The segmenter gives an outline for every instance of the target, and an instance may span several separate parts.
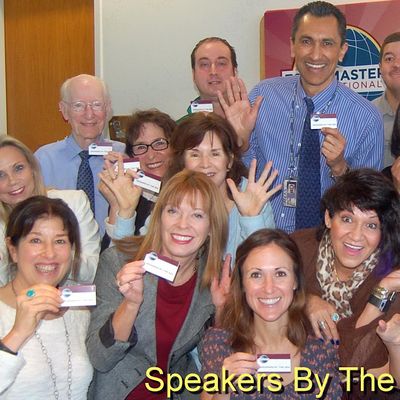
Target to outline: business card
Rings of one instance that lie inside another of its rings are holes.
[[[138,186],[156,193],[160,193],[161,183],[161,177],[152,174],[147,172],[146,173],[142,170],[141,170],[139,171],[138,172],[139,178],[135,178],[133,182],[134,184]]]
[[[112,143],[107,141],[104,141],[100,142],[96,142],[91,144],[88,148],[89,155],[102,155],[102,156],[107,154],[113,150],[112,145]]]
[[[67,307],[90,306],[96,306],[96,285],[71,285],[69,286],[58,287],[61,292],[61,298],[64,300],[60,307]]]
[[[191,111],[192,113],[203,112],[213,112],[213,104],[211,101],[207,100],[196,100],[198,101],[193,101],[190,106],[191,107]]]
[[[259,366],[258,372],[274,372],[278,373],[291,372],[291,361],[290,354],[257,354],[257,363]]]
[[[321,114],[315,113],[317,114],[312,114],[310,122],[311,129],[319,129],[327,127],[330,128],[337,128],[337,121],[336,114]]]
[[[147,253],[144,259],[145,265],[144,263],[144,268],[146,271],[165,279],[171,282],[173,282],[177,273],[179,266],[179,262],[173,260],[167,257],[160,255],[155,252]]]

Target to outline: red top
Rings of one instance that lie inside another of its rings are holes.
[[[173,286],[164,279],[159,279],[158,283],[156,305],[156,339],[157,361],[157,366],[163,370],[164,375],[159,377],[166,382],[166,378],[169,354],[187,315],[191,302],[198,274],[194,274],[187,282],[179,286]],[[155,387],[159,387],[159,383],[150,381],[146,378],[125,398],[128,400],[163,400],[167,397],[165,391],[157,393],[149,392],[145,386],[146,382]],[[159,376],[154,373],[153,376]]]

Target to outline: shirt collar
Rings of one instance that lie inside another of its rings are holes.
[[[395,114],[392,109],[390,105],[387,100],[386,95],[386,90],[383,95],[382,95],[380,99],[381,111],[383,115],[388,115],[394,117]]]
[[[313,100],[315,113],[319,111],[332,99],[337,89],[338,83],[337,79],[335,77],[330,84],[322,91],[310,98]],[[297,82],[297,96],[300,102],[305,104],[303,99],[306,97],[310,97],[305,93],[303,86],[302,88],[300,76]]]

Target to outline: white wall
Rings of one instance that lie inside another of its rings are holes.
[[[196,95],[191,76],[190,53],[197,42],[206,36],[219,36],[227,39],[235,48],[238,56],[239,74],[245,81],[249,90],[260,80],[260,20],[267,9],[297,8],[308,2],[303,0],[204,0],[97,0],[96,26],[96,36],[102,51],[96,62],[96,73],[103,76],[109,85],[113,102],[114,114],[128,114],[135,108],[143,108],[156,107],[176,118],[184,114],[189,103]],[[336,4],[354,3],[354,0],[331,1]]]

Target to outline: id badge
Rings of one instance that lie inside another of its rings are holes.
[[[286,207],[296,207],[297,189],[297,185],[298,183],[296,179],[292,178],[288,178],[284,180],[283,185],[283,205]]]

